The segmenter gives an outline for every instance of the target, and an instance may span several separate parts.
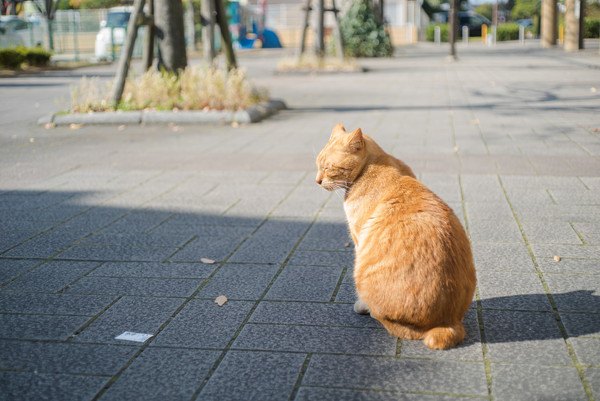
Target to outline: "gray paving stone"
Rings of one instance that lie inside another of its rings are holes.
[[[569,223],[560,221],[540,222],[526,221],[521,224],[523,224],[525,233],[527,238],[530,243],[545,244],[549,244],[553,243],[560,244],[581,244],[581,241]]]
[[[265,350],[299,352],[313,352],[361,354],[380,355],[394,355],[396,348],[396,339],[390,336],[382,327],[378,328],[365,327],[361,328],[354,327],[281,325],[265,324],[254,324],[248,323],[244,327],[231,347],[235,349]]]
[[[11,339],[51,340],[65,340],[87,321],[90,317],[82,316],[36,315],[4,314],[0,314],[0,338]]]
[[[600,337],[600,320],[597,313],[574,313],[560,312],[561,321],[564,325],[567,332],[570,337],[589,336]]]
[[[600,259],[585,259],[561,258],[560,262],[556,262],[553,258],[538,258],[537,261],[539,267],[543,272],[554,273],[571,273],[596,274],[600,274]]]
[[[305,359],[305,355],[298,354],[229,351],[196,400],[254,400],[259,401],[288,399],[292,391]]]
[[[163,261],[175,252],[179,248],[171,247],[138,247],[134,248],[127,246],[80,246],[76,245],[60,253],[59,257],[65,259],[81,259],[97,261]]]
[[[569,342],[570,341],[575,351],[578,360],[581,364],[588,365],[600,366],[600,338],[582,337],[584,338],[570,338]]]
[[[340,286],[335,298],[335,302],[346,303],[354,303],[357,298],[355,287],[353,283],[342,283]]]
[[[585,371],[585,375],[592,389],[592,391],[595,397],[596,397],[600,396],[600,369],[596,368],[587,368]]]
[[[91,262],[51,261],[40,266],[33,270],[22,275],[3,288],[7,291],[24,292],[57,292],[76,280],[83,276],[98,266],[98,263]]]
[[[302,384],[308,386],[370,390],[405,391],[417,391],[487,396],[487,388],[483,363],[430,360],[402,359],[383,357],[336,355],[314,355],[311,360]]]
[[[61,374],[43,374],[16,372],[0,372],[0,389],[2,392],[1,400],[6,401],[13,400],[17,401],[24,400],[38,400],[42,399],[53,400],[62,400],[66,401],[75,400],[92,399],[95,394],[100,391],[109,378],[108,377],[88,376],[77,376]]]
[[[24,370],[39,373],[57,373],[95,375],[115,375],[120,369],[134,354],[140,346],[127,346],[63,343],[49,343],[22,341],[0,340],[0,369],[9,370]]]
[[[344,224],[339,224],[317,220],[317,221],[311,228],[303,239],[302,243],[300,244],[299,249],[314,250],[348,250],[353,248],[350,246],[346,246],[352,243],[351,239],[348,233],[348,227]]]
[[[210,258],[216,260],[222,260],[232,252],[253,230],[251,227],[219,227],[205,230],[200,233],[204,234],[188,244],[181,250],[170,258],[174,261],[185,261],[198,262],[202,258]]]
[[[577,231],[584,239],[587,244],[596,245],[600,245],[600,228],[598,224],[592,223],[576,222],[572,224]]]
[[[557,307],[560,311],[586,311],[596,313],[600,312],[600,276],[596,275],[580,275],[558,274],[547,274],[545,277],[547,283],[554,296]]]
[[[0,312],[11,313],[43,314],[62,315],[75,315],[92,316],[98,313],[112,302],[116,297],[112,296],[100,295],[54,294],[34,294],[0,293]]]
[[[410,401],[415,400],[432,401],[439,401],[464,400],[465,398],[458,396],[417,394],[411,394],[387,391],[360,390],[356,390],[336,388],[308,387],[303,386],[299,388],[295,401],[336,401],[340,400],[351,401]],[[473,399],[471,395],[467,399]]]
[[[283,270],[271,287],[265,298],[272,300],[292,300],[315,301],[329,301],[333,294],[342,272],[342,267],[324,266],[296,266],[288,265]]]
[[[121,263],[115,262],[110,262],[103,264],[88,275],[88,277],[96,276],[113,277],[130,277],[153,278],[206,278],[213,272],[217,265],[210,265],[199,263],[171,263],[139,262],[125,262]]]
[[[167,349],[151,347],[146,349],[124,372],[121,376],[101,398],[103,400],[126,400],[130,399],[159,400],[189,400],[202,381],[208,374],[212,366],[221,352],[215,351],[180,349]]]
[[[355,327],[380,327],[380,324],[369,316],[359,315],[354,312],[352,306],[347,304],[341,304],[298,302],[283,302],[261,301],[249,320],[252,323],[262,323],[285,324],[308,325],[340,326]]]
[[[307,222],[299,222],[291,220],[272,220],[267,222],[243,244],[237,252],[230,258],[230,262],[260,263],[279,263],[283,262],[301,236],[309,226]]]
[[[567,258],[581,258],[590,259],[597,258],[600,253],[600,246],[592,245],[588,246],[584,245],[568,245],[564,244],[550,245],[534,244],[532,247],[534,254],[536,258],[547,258],[556,255]]]
[[[492,384],[492,391],[495,398],[505,400],[583,400],[587,398],[575,367],[556,367],[525,365],[508,365],[492,364],[493,379]]]
[[[495,270],[510,271],[531,272],[535,271],[533,263],[525,246],[520,244],[501,244],[487,243],[485,244],[473,244],[472,247],[476,269],[479,270]]]
[[[498,198],[493,201],[483,202],[477,202],[469,201],[465,202],[465,207],[469,221],[470,222],[475,222],[481,220],[485,221],[494,220],[502,220],[509,221],[514,220],[513,214],[508,203],[502,198]]]
[[[35,266],[41,263],[39,260],[20,260],[4,259],[0,259],[0,286],[8,282],[18,276],[26,272],[31,269]]]
[[[175,297],[186,297],[192,295],[195,290],[199,287],[203,280],[199,279],[166,278],[118,277],[84,277],[69,286],[67,290],[69,293],[123,295],[140,296]]]
[[[150,334],[155,334],[158,330],[184,301],[184,299],[180,298],[128,297],[123,297],[101,315],[75,337],[75,341],[84,342],[91,342],[121,344],[131,344],[131,342],[122,340],[115,340],[114,338],[126,331]]]
[[[481,346],[479,327],[475,309],[470,309],[467,313],[464,319],[464,323],[467,334],[465,340],[457,347],[442,351],[428,349],[421,340],[402,340],[400,357],[417,358],[424,358],[444,360],[457,360],[482,361],[483,357]]]
[[[326,251],[308,251],[296,250],[292,256],[289,262],[292,265],[306,266],[310,265],[315,266],[327,266],[352,267],[354,263],[354,253],[351,251],[338,252]]]
[[[516,222],[512,218],[505,220],[489,220],[473,219],[469,220],[469,233],[471,241],[475,243],[489,242],[494,243],[523,243],[522,235]]]
[[[461,179],[464,197],[467,202],[474,202],[497,201],[503,199],[503,192],[497,177],[490,175],[462,175]]]
[[[577,204],[589,204],[596,205],[600,204],[600,191],[595,189],[587,190],[578,190],[576,191],[571,189],[567,190],[563,189],[551,189],[549,191],[551,195],[558,203]]]
[[[262,295],[280,267],[273,265],[235,264],[224,264],[219,270],[211,279],[207,285],[199,292],[198,297],[206,298],[207,297],[214,298],[220,295],[226,295],[229,299],[258,300]]]
[[[539,277],[534,273],[521,273],[513,272],[509,274],[501,271],[494,271],[478,270],[477,273],[479,293],[483,308],[502,309],[529,310],[539,310],[550,311],[551,307]]]
[[[555,364],[570,365],[571,361],[554,316],[548,312],[502,311],[495,310],[483,310],[484,327],[488,348],[489,358],[494,362],[512,362],[544,364]]]
[[[156,338],[152,345],[175,347],[208,348],[224,348],[232,338],[252,308],[254,302],[236,301],[229,301],[220,308],[214,301],[206,300],[191,300]]]

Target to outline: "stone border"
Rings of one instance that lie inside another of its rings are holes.
[[[39,125],[51,124],[60,125],[80,124],[89,125],[106,125],[113,124],[118,125],[145,124],[166,124],[170,123],[181,124],[226,124],[235,122],[240,123],[253,123],[258,122],[282,110],[287,109],[286,104],[280,100],[271,100],[239,111],[179,111],[175,112],[169,111],[127,111],[84,113],[60,114],[55,113],[41,117],[38,121]]]

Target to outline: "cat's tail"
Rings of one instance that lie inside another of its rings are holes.
[[[425,333],[423,340],[426,346],[432,349],[448,349],[462,342],[465,336],[465,330],[461,321],[453,325],[445,327],[436,327],[429,330]]]

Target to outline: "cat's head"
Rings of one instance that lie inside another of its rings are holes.
[[[333,128],[331,136],[328,142],[318,155],[316,161],[318,172],[317,171],[316,181],[320,186],[329,191],[342,188],[347,189],[354,181],[363,169],[366,159],[366,150],[364,137],[360,128],[348,133],[342,124],[338,124]]]

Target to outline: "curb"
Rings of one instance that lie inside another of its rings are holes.
[[[178,124],[207,124],[252,123],[258,122],[282,110],[288,109],[286,105],[282,100],[272,100],[238,111],[219,111],[215,110],[205,111],[127,111],[60,114],[55,113],[41,117],[38,121],[38,125],[52,124],[59,125],[81,124],[88,125],[165,124],[173,123]]]

